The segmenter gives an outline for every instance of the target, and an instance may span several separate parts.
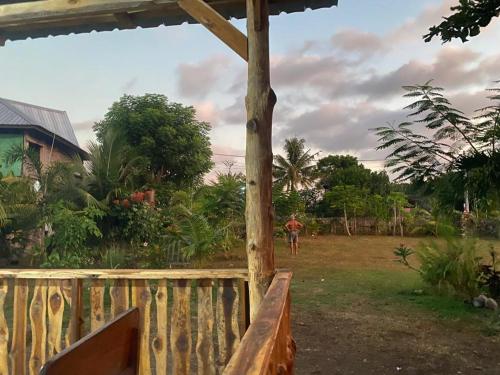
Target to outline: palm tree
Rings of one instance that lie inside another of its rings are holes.
[[[311,150],[305,150],[305,140],[296,137],[285,140],[284,149],[286,153],[286,158],[281,155],[276,155],[274,159],[275,162],[273,167],[274,169],[273,173],[276,183],[287,191],[297,191],[301,187],[307,188],[312,186],[315,178],[314,172],[315,168],[314,161],[316,154],[311,154]]]

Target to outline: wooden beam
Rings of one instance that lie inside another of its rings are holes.
[[[130,14],[126,12],[123,12],[119,13],[115,13],[114,16],[117,21],[121,27],[125,28],[129,28],[132,29],[137,27],[137,25]]]
[[[246,168],[246,227],[247,239],[246,248],[248,260],[251,322],[255,319],[274,274],[273,208],[272,203],[272,166],[273,162],[272,145],[272,118],[276,97],[270,85],[269,35],[268,6],[267,0],[247,0],[248,70],[248,86],[246,100],[247,117],[246,144],[246,156],[245,160]]]
[[[178,5],[197,21],[204,26],[245,60],[248,61],[248,41],[246,36],[208,4],[202,0],[179,0]]]

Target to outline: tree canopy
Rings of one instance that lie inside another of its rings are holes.
[[[147,179],[157,183],[169,182],[178,186],[189,185],[201,181],[203,175],[211,169],[212,165],[211,158],[212,154],[208,134],[210,127],[208,123],[197,120],[195,109],[178,103],[169,102],[165,95],[155,94],[147,94],[143,96],[135,96],[125,95],[113,104],[103,120],[95,124],[94,128],[99,142],[104,142],[107,131],[114,130],[124,137],[131,153],[143,157],[148,167],[148,174]]]

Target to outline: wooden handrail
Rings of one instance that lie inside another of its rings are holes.
[[[248,269],[182,269],[168,270],[114,269],[0,269],[0,278],[9,279],[127,279],[131,280],[186,279],[192,279],[196,280],[201,279],[248,279]]]
[[[290,296],[289,291],[292,273],[284,271],[278,271],[275,276],[267,292],[257,315],[244,336],[236,352],[232,357],[223,374],[228,375],[254,375],[277,374],[293,374],[293,364],[295,353],[295,344],[291,335],[290,322]]]
[[[49,360],[40,371],[40,375],[82,375],[86,374],[99,375],[137,375],[139,349],[138,345],[140,322],[138,308],[132,308],[97,330],[67,348]]]

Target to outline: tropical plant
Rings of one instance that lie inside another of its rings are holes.
[[[417,256],[421,264],[420,270],[423,280],[432,286],[437,288],[442,291],[450,292],[466,298],[470,300],[478,295],[480,291],[480,281],[481,257],[477,242],[471,239],[453,239],[449,238],[444,246],[434,241],[427,243],[421,245],[417,252]]]
[[[391,192],[387,197],[388,204],[392,208],[393,216],[393,235],[396,235],[396,228],[399,226],[401,238],[404,236],[403,221],[403,211],[405,207],[408,203],[407,198],[405,194],[401,192]]]
[[[310,150],[305,150],[305,140],[294,137],[285,140],[284,150],[287,156],[277,155],[274,158],[273,174],[275,179],[275,184],[281,187],[287,191],[296,191],[300,188],[308,188],[313,185],[315,178],[315,167],[313,163],[317,154],[312,154]]]

